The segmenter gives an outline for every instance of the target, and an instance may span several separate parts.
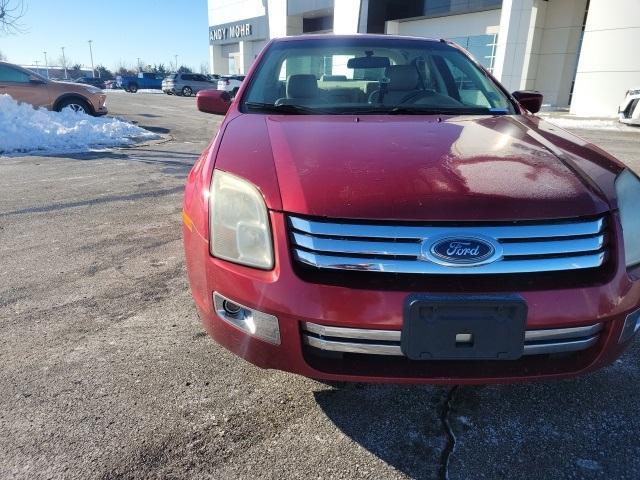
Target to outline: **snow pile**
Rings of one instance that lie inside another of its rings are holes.
[[[562,116],[552,116],[542,114],[544,115],[540,115],[543,119],[561,128],[566,129],[599,130],[629,131],[633,129],[613,119],[600,119]]]
[[[89,149],[129,145],[141,141],[159,138],[159,136],[144,129],[123,121],[106,117],[98,118],[68,110],[61,112],[52,112],[45,109],[36,109],[28,104],[19,104],[7,94],[1,94],[0,99],[0,155],[23,153],[44,153],[88,151]]]

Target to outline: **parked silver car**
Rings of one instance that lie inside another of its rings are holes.
[[[198,91],[206,89],[216,89],[217,82],[208,78],[206,75],[191,73],[178,73],[176,74],[171,74],[164,79],[162,83],[162,91],[167,94],[171,94],[187,96],[195,95]]]

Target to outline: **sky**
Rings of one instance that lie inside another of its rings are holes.
[[[168,68],[178,54],[178,63],[199,70],[202,63],[209,64],[207,0],[23,0],[27,10],[26,15],[20,20],[26,32],[8,36],[0,36],[0,51],[13,63],[34,65],[36,60],[43,64],[45,50],[50,65],[58,63],[63,45],[69,65],[79,63],[89,68],[91,64],[88,40],[92,40],[94,65],[102,64],[112,70],[122,62],[129,67],[135,67],[139,56],[143,65],[164,63]]]

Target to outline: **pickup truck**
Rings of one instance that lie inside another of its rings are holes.
[[[164,76],[163,74],[139,72],[136,76],[116,76],[116,82],[118,87],[123,88],[126,92],[135,93],[140,89],[155,89],[160,90]]]

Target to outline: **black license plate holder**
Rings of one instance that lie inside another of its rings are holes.
[[[528,310],[526,302],[518,295],[500,296],[444,296],[415,294],[408,297],[405,302],[403,327],[401,337],[401,348],[404,355],[413,360],[517,360],[523,355],[526,319]]]

